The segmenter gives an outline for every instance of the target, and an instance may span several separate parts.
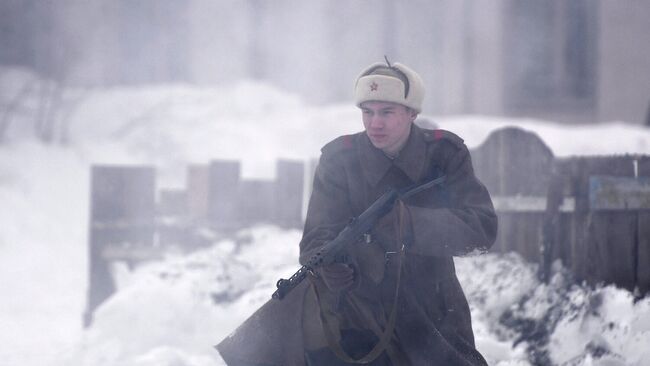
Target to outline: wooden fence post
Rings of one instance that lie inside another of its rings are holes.
[[[540,138],[535,134],[516,127],[507,127],[491,133],[483,144],[471,152],[476,175],[487,187],[493,199],[499,218],[499,228],[494,250],[501,251],[517,251],[527,260],[540,263],[540,249],[546,199],[552,164],[554,159],[552,152]]]
[[[302,222],[302,215],[303,197],[305,168],[303,162],[297,161],[280,160],[277,162],[276,175],[276,180],[273,205],[273,214],[274,222],[283,227],[300,227]]]
[[[642,295],[650,292],[650,210],[644,210],[639,212],[638,222],[637,225],[639,229],[638,234],[638,240],[636,266],[636,285]],[[635,176],[650,177],[650,156],[637,157]],[[648,117],[650,118],[650,107]]]
[[[191,165],[187,167],[186,180],[188,217],[190,221],[196,224],[207,224],[209,221],[209,209],[210,203],[209,199],[210,185],[210,169],[208,165]]]
[[[220,229],[231,229],[235,227],[239,218],[238,203],[238,197],[240,190],[239,186],[240,182],[240,163],[236,161],[216,160],[211,162],[209,169],[208,208],[208,213],[212,227],[213,226]]]
[[[552,152],[544,142],[535,134],[517,127],[505,127],[491,133],[483,144],[471,152],[475,173],[487,187],[492,196],[546,196],[554,157]]]
[[[135,253],[140,250],[145,256],[150,255],[154,245],[155,188],[155,173],[153,167],[137,167],[93,166],[91,173],[91,205],[89,243],[89,284],[87,296],[87,304],[84,316],[84,327],[91,325],[94,310],[116,290],[110,271],[109,262],[115,260],[126,260],[132,265],[132,261],[138,259],[138,255],[126,255],[127,251]]]
[[[591,176],[605,175],[611,177],[632,177],[634,173],[631,158],[624,156],[613,157],[589,157],[573,158],[573,170],[569,173],[573,178],[573,185],[576,204],[574,234],[571,265],[572,271],[578,280],[585,280],[589,283],[593,284],[601,282],[615,283],[631,290],[634,286],[634,267],[631,263],[637,255],[634,250],[635,244],[637,213],[632,211],[621,211],[599,210],[590,203],[590,180]]]
[[[638,229],[638,238],[637,255],[635,264],[636,270],[636,286],[642,295],[650,292],[650,212],[646,211],[639,212],[637,225]]]

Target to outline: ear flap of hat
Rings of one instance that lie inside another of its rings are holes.
[[[422,79],[419,74],[412,69],[400,63],[394,63],[393,66],[404,73],[408,78],[410,83],[410,87],[409,94],[407,99],[410,104],[419,106],[417,108],[411,107],[419,112],[421,111],[422,104],[424,99],[425,92],[424,83]]]

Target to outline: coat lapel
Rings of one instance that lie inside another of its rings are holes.
[[[366,180],[372,187],[376,187],[379,182],[389,170],[393,162],[387,157],[384,154],[381,150],[374,147],[371,142],[366,133],[362,132],[360,137],[359,150],[360,165],[361,165],[364,176]]]
[[[420,181],[425,173],[426,143],[421,129],[413,124],[411,130],[407,143],[401,151],[397,158],[394,159],[393,163],[411,179],[414,184]]]

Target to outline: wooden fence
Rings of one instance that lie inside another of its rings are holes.
[[[518,128],[506,128],[493,132],[483,144],[472,152],[476,174],[490,190],[499,218],[499,231],[494,250],[518,252],[528,260],[539,264],[541,277],[548,279],[551,263],[558,259],[571,270],[577,280],[591,283],[609,283],[644,294],[650,291],[650,173],[650,156],[626,156],[555,158],[550,150],[538,136]]]
[[[131,266],[143,261],[161,258],[166,249],[172,247],[183,250],[190,250],[212,243],[213,237],[205,235],[206,231],[229,231],[259,223],[268,223],[284,227],[300,227],[302,223],[303,197],[305,174],[305,168],[302,162],[280,160],[276,166],[276,181],[242,180],[240,176],[240,162],[217,160],[207,165],[192,165],[187,170],[186,188],[181,190],[156,190],[155,169],[150,166],[93,166],[91,174],[91,206],[89,244],[89,283],[84,321],[85,327],[91,324],[93,311],[116,290],[110,271],[110,262],[122,261]]]
[[[580,157],[558,159],[540,138],[533,133],[517,128],[505,128],[493,132],[482,145],[471,151],[476,174],[490,190],[499,218],[499,229],[494,251],[515,251],[531,262],[539,263],[541,277],[548,278],[551,263],[558,259],[571,269],[577,280],[593,284],[603,282],[646,293],[650,288],[650,156]],[[206,165],[193,165],[187,169],[186,189],[156,191],[154,167],[97,166],[92,168],[90,240],[90,282],[85,324],[90,324],[93,310],[115,290],[109,271],[110,261],[125,261],[131,265],[143,260],[158,258],[167,246],[190,249],[211,243],[213,238],[203,236],[207,229],[229,231],[263,222],[286,227],[301,227],[305,203],[304,197],[308,197],[315,166],[314,162],[278,161],[276,181],[241,180],[239,162],[218,160]]]

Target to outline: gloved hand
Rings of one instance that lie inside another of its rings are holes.
[[[328,288],[333,292],[339,292],[349,288],[354,284],[355,271],[350,265],[342,263],[334,263],[327,266],[321,267],[319,273]]]

